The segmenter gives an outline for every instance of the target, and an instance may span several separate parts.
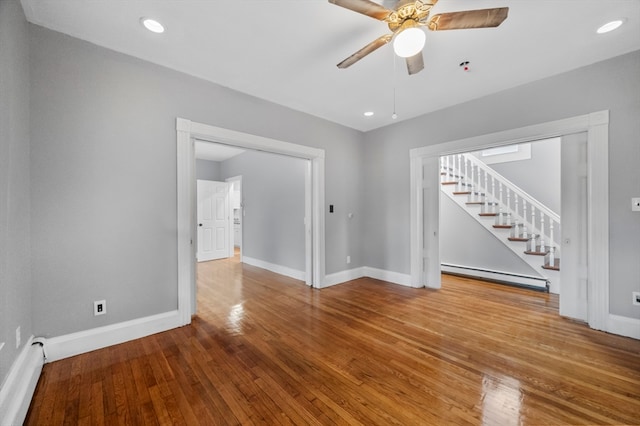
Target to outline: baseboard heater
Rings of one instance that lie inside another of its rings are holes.
[[[549,292],[549,283],[547,279],[543,277],[538,277],[527,275],[486,269],[445,263],[441,263],[441,271],[446,274],[477,278],[493,282],[526,288],[545,292]]]
[[[25,419],[43,367],[45,358],[44,351],[44,339],[35,339],[31,337],[16,359],[0,389],[0,425],[19,425],[23,424]]]

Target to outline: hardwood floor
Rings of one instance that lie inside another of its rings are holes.
[[[192,325],[45,365],[25,424],[29,425],[202,424],[427,425],[462,424],[513,425],[604,424],[640,424],[640,341],[590,330],[587,326],[558,317],[556,296],[444,275],[442,290],[413,289],[364,278],[318,291],[306,287],[300,282],[231,260],[209,261],[198,266],[198,314]]]

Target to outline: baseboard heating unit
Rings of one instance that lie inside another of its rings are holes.
[[[5,426],[22,425],[24,421],[44,364],[45,357],[44,352],[44,339],[35,339],[31,337],[20,353],[9,371],[5,381],[0,389],[0,425]]]
[[[453,275],[476,278],[493,282],[532,289],[534,290],[548,292],[549,290],[549,283],[546,278],[520,274],[498,271],[466,266],[442,263],[441,268],[442,273]]]

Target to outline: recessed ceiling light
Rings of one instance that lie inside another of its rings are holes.
[[[623,20],[614,20],[603,25],[597,29],[597,33],[599,34],[603,34],[609,32],[610,32],[618,28],[623,24]]]
[[[151,31],[155,33],[162,33],[166,30],[162,24],[155,20],[150,18],[146,18],[142,17],[140,21],[144,27]]]
[[[372,111],[366,111],[368,112],[364,112],[364,116],[366,117],[370,117],[374,115],[374,112]]]

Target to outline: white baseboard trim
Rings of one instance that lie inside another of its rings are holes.
[[[450,273],[456,275],[461,275],[475,277],[522,286],[545,290],[547,289],[547,281],[543,278],[539,278],[513,274],[500,271],[487,270],[476,268],[472,268],[460,265],[442,264],[440,269],[444,273]]]
[[[344,283],[352,280],[364,277],[364,267],[356,268],[335,273],[331,274],[325,276],[322,287],[323,288],[329,287],[335,285]]]
[[[404,274],[365,266],[326,275],[324,281],[323,288],[347,282],[356,279],[364,277],[368,277],[400,285],[411,287],[411,278],[409,274]]]
[[[5,380],[0,389],[0,424],[5,425],[18,425],[23,424],[25,418],[43,367],[44,359],[42,346],[38,344],[32,345],[34,337],[31,336],[21,351],[11,367]]]
[[[105,326],[47,339],[45,344],[46,362],[51,362],[121,343],[182,326],[178,310],[176,310],[168,312]]]
[[[247,264],[265,269],[273,272],[293,278],[298,280],[305,281],[305,272],[297,270],[287,267],[275,264],[270,263],[265,261],[253,258],[243,255],[242,258],[242,262]]]
[[[610,333],[624,336],[629,337],[636,339],[640,339],[640,319],[630,318],[612,314],[609,314],[607,324],[607,331]]]
[[[373,278],[404,286],[412,287],[411,282],[411,275],[395,272],[369,267],[364,267],[364,276]]]

